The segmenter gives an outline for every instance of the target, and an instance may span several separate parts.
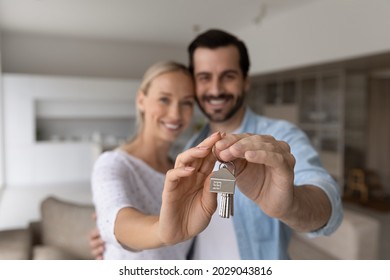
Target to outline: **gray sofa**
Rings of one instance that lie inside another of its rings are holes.
[[[94,211],[93,206],[71,203],[50,196],[41,203],[41,221],[32,223],[27,229],[20,229],[0,231],[0,259],[39,259],[43,260],[52,259],[92,259],[88,242],[88,233],[95,227],[92,215]],[[288,250],[292,259],[308,260],[313,259],[317,260],[338,259],[378,259],[380,223],[371,217],[351,211],[345,210],[343,222],[338,230],[329,237],[309,238],[302,234],[294,233]]]
[[[88,242],[88,234],[95,226],[92,217],[94,210],[93,206],[72,203],[52,197],[47,197],[41,204],[41,220],[30,224],[28,228],[24,229],[9,230],[0,232],[0,259],[32,259],[43,260],[54,259],[69,260],[92,259]]]

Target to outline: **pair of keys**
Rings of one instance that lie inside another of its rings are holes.
[[[223,218],[228,218],[234,214],[234,204],[235,178],[235,166],[233,162],[224,162],[217,158],[221,162],[219,166],[219,170],[213,172],[211,176],[210,187],[210,192],[221,193],[220,201],[219,210],[219,215]],[[232,171],[229,170],[229,165],[230,167]]]

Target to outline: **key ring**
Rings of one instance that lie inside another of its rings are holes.
[[[234,162],[230,161],[228,162],[221,162],[219,166],[219,169],[221,169],[221,166],[225,165],[223,166],[226,168],[233,174],[234,177],[235,175],[235,166]],[[232,170],[231,172],[229,168],[228,168],[228,164],[231,164],[232,166]]]
[[[215,150],[215,146],[213,146],[212,150],[213,154],[220,163],[219,168],[220,170],[221,168],[221,166],[225,166],[233,175],[234,177],[235,175],[235,171],[236,167],[233,161],[229,161],[227,162],[222,160],[216,155]],[[229,163],[232,167],[232,171],[231,172],[229,168],[228,169],[228,165]]]
[[[226,162],[222,160],[216,155],[215,150],[215,146],[213,146],[212,151],[213,154],[220,163],[219,168],[220,169],[223,164],[224,164],[227,168],[229,163],[230,164],[233,166],[233,170],[232,174],[236,177],[235,172],[236,167],[233,161]],[[245,161],[245,165],[242,169],[237,176],[241,174],[243,170],[247,167],[248,163],[249,162]]]

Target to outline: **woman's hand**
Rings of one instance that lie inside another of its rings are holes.
[[[174,244],[188,239],[196,235],[205,229],[209,223],[212,216],[216,209],[217,205],[216,194],[209,191],[210,178],[216,159],[212,152],[212,148],[217,141],[221,139],[221,133],[215,133],[206,139],[197,146],[181,153],[177,158],[175,164],[175,168],[167,172],[162,199],[162,205],[159,220],[159,233],[162,241],[166,244]]]

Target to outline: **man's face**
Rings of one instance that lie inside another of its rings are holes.
[[[239,65],[239,52],[235,46],[227,46],[214,49],[204,48],[197,48],[194,53],[194,74],[196,85],[196,97],[200,108],[210,121],[215,122],[223,122],[228,120],[242,107],[245,93],[248,89],[249,85],[248,81],[244,78]]]

